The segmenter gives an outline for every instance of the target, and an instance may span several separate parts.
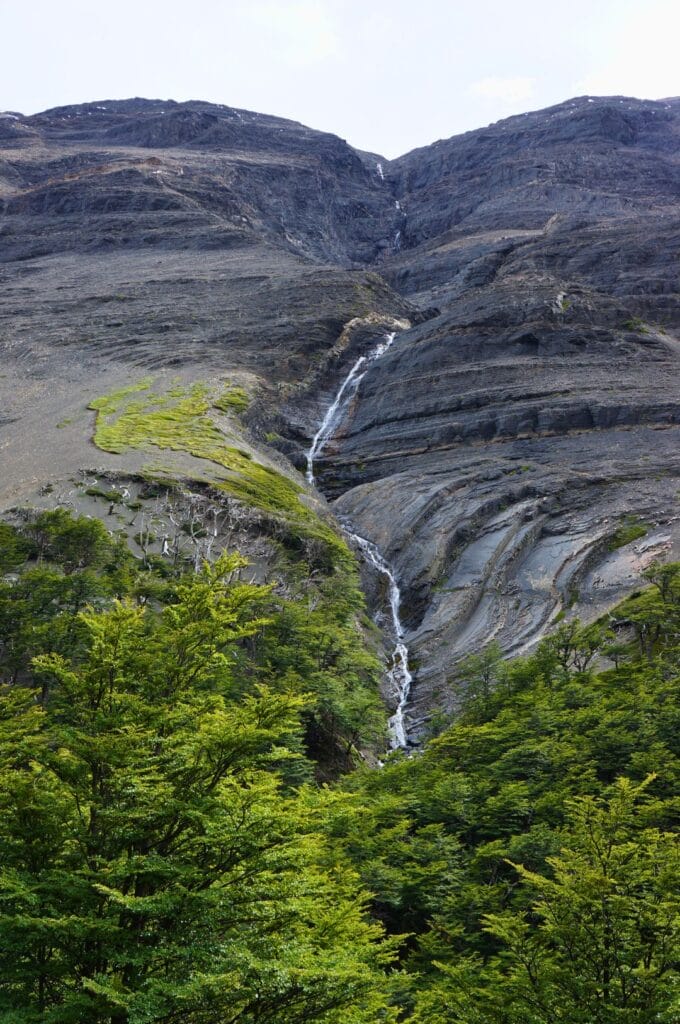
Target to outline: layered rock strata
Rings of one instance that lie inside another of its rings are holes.
[[[562,614],[595,618],[638,584],[640,571],[653,558],[677,554],[680,312],[680,102],[584,97],[435,144],[391,162],[355,151],[340,139],[279,119],[209,104],[132,100],[61,108],[31,117],[0,115],[0,283],[2,505],[17,504],[94,464],[107,472],[139,470],[143,459],[95,451],[90,398],[150,372],[162,383],[224,377],[246,386],[252,401],[244,422],[248,444],[303,485],[304,453],[350,364],[395,320],[411,322],[380,361],[370,366],[342,424],[314,467],[317,482],[336,510],[379,547],[399,577],[414,673],[409,731],[418,734],[434,707],[455,708],[461,684],[460,659],[494,638],[509,652],[526,650]],[[620,546],[630,523],[647,534]],[[187,459],[180,471],[197,474]]]

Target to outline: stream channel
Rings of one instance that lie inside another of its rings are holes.
[[[395,642],[388,674],[389,690],[397,695],[397,707],[388,724],[392,749],[407,748],[408,740],[404,719],[412,678],[408,665],[408,649],[404,641],[405,633],[400,616],[401,594],[394,572],[374,543],[354,532],[352,525],[347,519],[341,521],[342,528],[349,540],[358,547],[367,563],[386,579],[388,586],[388,596],[391,613],[392,631]],[[315,484],[314,462],[328,442],[333,438],[344,419],[369,365],[377,360],[390,348],[396,337],[396,331],[388,334],[364,356],[357,359],[344,379],[325,415],[306,455],[306,478],[310,484]]]

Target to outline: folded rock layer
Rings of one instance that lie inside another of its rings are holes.
[[[110,472],[139,470],[139,458],[97,452],[92,446],[92,417],[84,411],[91,397],[151,372],[165,382],[229,375],[247,382],[256,397],[246,417],[251,441],[295,479],[325,411],[354,360],[399,320],[396,342],[367,371],[339,429],[315,462],[316,484],[359,533],[377,544],[399,578],[414,679],[407,726],[417,736],[434,708],[456,708],[462,657],[496,639],[507,653],[526,650],[563,614],[595,618],[638,584],[640,572],[654,558],[678,554],[679,390],[680,102],[582,97],[417,150],[393,161],[358,152],[336,137],[276,118],[204,103],[128,100],[60,108],[30,117],[0,114],[0,281],[2,505],[18,504],[93,463]],[[375,579],[366,584],[378,605]]]

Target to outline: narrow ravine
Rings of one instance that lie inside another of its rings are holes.
[[[387,582],[392,627],[395,643],[388,674],[389,692],[396,694],[397,706],[388,723],[392,749],[406,748],[409,742],[404,720],[412,679],[408,664],[408,649],[404,641],[405,633],[400,614],[401,592],[393,571],[376,545],[355,532],[351,523],[346,518],[340,522],[347,538],[358,547],[364,558]],[[357,359],[344,379],[333,401],[329,407],[306,455],[306,478],[310,484],[315,484],[314,462],[327,443],[336,433],[341,424],[365,374],[369,364],[380,358],[391,346],[396,336],[396,331],[387,334],[368,354]]]

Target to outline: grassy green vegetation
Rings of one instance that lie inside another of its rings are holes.
[[[228,387],[217,397],[213,400],[213,406],[222,411],[238,414],[246,411],[250,404],[250,397],[244,388],[232,385]]]
[[[88,496],[101,498],[107,501],[115,503],[119,503],[123,501],[121,493],[113,489],[105,489],[96,485],[85,487],[85,492]]]
[[[356,626],[361,601],[349,578],[335,574],[316,581],[299,562],[299,596],[285,601],[270,588],[242,581],[240,556],[227,553],[197,574],[160,562],[143,566],[97,522],[58,512],[39,513],[16,528],[0,523],[0,856],[0,1019],[28,1024],[180,1024],[309,1024],[676,1024],[679,1009],[680,857],[676,831],[680,804],[680,565],[650,567],[647,588],[623,604],[606,625],[564,622],[528,657],[507,663],[492,643],[461,666],[467,694],[462,714],[417,756],[392,755],[380,771],[362,766],[327,785],[318,785],[317,757],[368,743],[385,722],[375,702],[376,661],[363,650]]]
[[[206,414],[211,406],[207,385],[197,383],[187,389],[175,387],[165,395],[149,392],[150,383],[148,379],[90,402],[90,408],[98,412],[94,442],[104,450],[119,453],[131,447],[143,447],[147,445],[174,450],[196,452],[199,457],[220,461],[215,457],[224,442],[222,434]],[[141,391],[148,391],[143,399],[131,399],[133,395]]]
[[[351,564],[353,558],[342,538],[319,516],[300,499],[305,489],[294,480],[268,466],[256,462],[249,453],[228,442],[212,415],[212,409],[234,411],[233,401],[240,410],[247,395],[239,388],[230,388],[215,399],[206,384],[199,382],[187,387],[176,385],[164,396],[150,392],[150,380],[145,380],[92,401],[89,408],[98,411],[94,439],[97,446],[109,452],[120,453],[130,448],[155,448],[183,452],[215,464],[228,471],[229,478],[215,481],[215,485],[287,527],[283,538],[294,545],[302,538],[317,545],[329,563]],[[149,392],[141,399],[133,397],[143,390]]]
[[[614,551],[646,535],[649,527],[636,516],[630,515],[625,517],[609,541],[609,550]]]
[[[629,331],[644,334],[649,334],[649,329],[643,320],[638,317],[633,317],[623,323],[624,329]]]
[[[147,377],[134,383],[127,385],[108,394],[95,399],[90,403],[89,408],[99,411],[104,415],[112,415],[116,413],[129,395],[149,390],[151,386],[153,378]]]

